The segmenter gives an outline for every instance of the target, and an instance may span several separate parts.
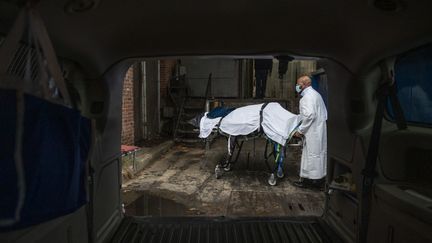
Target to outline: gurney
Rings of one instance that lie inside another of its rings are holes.
[[[230,171],[238,159],[243,146],[244,141],[253,140],[259,137],[266,137],[266,144],[264,154],[264,161],[269,172],[268,183],[273,186],[277,184],[277,178],[282,179],[284,175],[283,161],[286,156],[286,150],[287,146],[301,146],[302,143],[293,143],[293,135],[301,123],[298,116],[287,111],[276,102],[246,106],[238,108],[224,117],[210,119],[204,114],[200,121],[200,138],[207,138],[213,131],[227,138],[227,152],[226,159],[215,166],[215,174],[216,178],[220,178],[224,172]],[[272,156],[274,163],[268,162]]]

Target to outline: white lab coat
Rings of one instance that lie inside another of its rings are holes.
[[[300,95],[304,96],[301,98],[299,107],[300,111],[300,118],[302,123],[299,127],[299,132],[305,135],[305,139],[302,153],[300,173],[300,177],[311,179],[320,179],[326,176],[327,166],[327,132],[326,128],[327,112],[324,102],[320,94],[311,87],[305,88]]]

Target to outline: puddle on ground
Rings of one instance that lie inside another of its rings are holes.
[[[125,212],[127,215],[142,216],[187,216],[202,215],[203,213],[196,209],[187,207],[184,205],[169,199],[162,198],[154,195],[143,194],[125,207]]]
[[[123,195],[130,195],[124,198],[126,203],[129,198],[130,202],[125,208],[126,215],[137,216],[172,217],[191,216],[221,216],[221,215],[238,217],[257,216],[290,216],[294,217],[301,216],[318,216],[322,214],[323,210],[323,198],[303,193],[287,195],[283,192],[253,191],[232,191],[228,200],[221,203],[212,202],[203,204],[197,208],[185,205],[181,203],[144,192],[130,192]]]

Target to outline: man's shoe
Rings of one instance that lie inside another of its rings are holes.
[[[320,191],[324,190],[325,181],[322,179],[313,179],[315,180],[310,180],[310,187],[316,189],[320,190]]]
[[[323,191],[324,189],[324,182],[326,182],[322,179],[313,180],[311,179],[303,178],[302,180],[294,182],[293,183],[294,186],[301,188],[315,190]]]
[[[310,186],[306,183],[305,183],[304,179],[303,181],[297,181],[293,182],[293,185],[300,188],[307,188]]]

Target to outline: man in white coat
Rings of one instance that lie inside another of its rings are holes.
[[[304,137],[304,141],[302,155],[301,159],[300,178],[299,182],[294,182],[294,185],[303,188],[307,187],[322,188],[326,174],[327,168],[327,132],[326,128],[327,112],[324,102],[320,94],[311,87],[311,78],[307,76],[302,76],[297,81],[296,90],[302,97],[300,100],[299,107],[300,113],[299,115],[302,122],[294,136],[299,137]]]

